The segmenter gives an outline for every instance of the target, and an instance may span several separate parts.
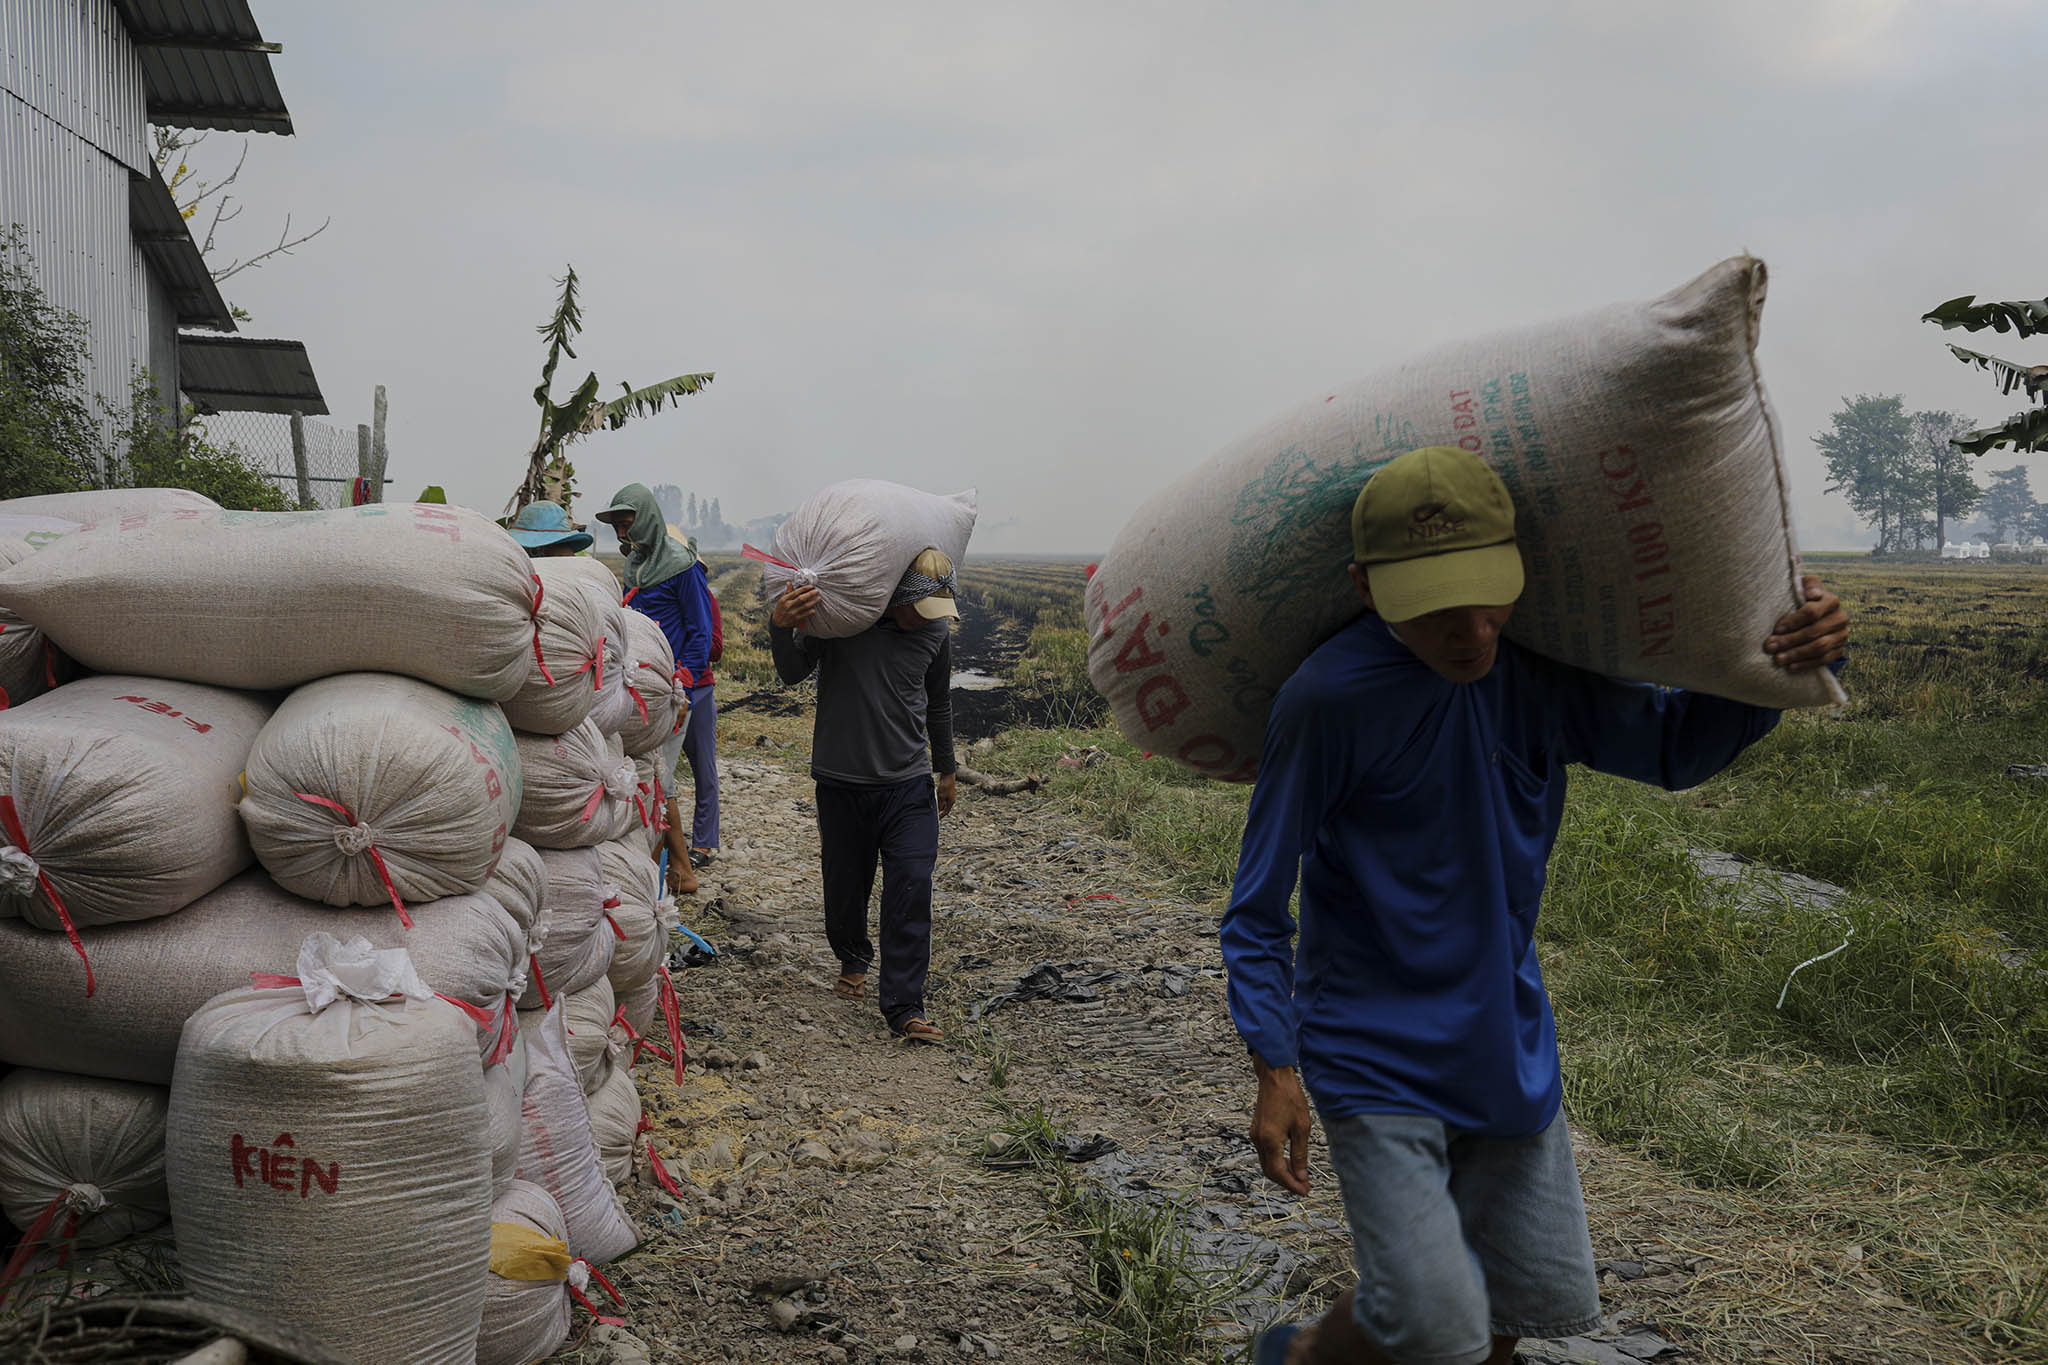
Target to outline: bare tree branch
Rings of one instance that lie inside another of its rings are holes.
[[[296,238],[291,238],[291,219],[288,213],[277,245],[245,260],[231,262],[228,267],[212,272],[216,283],[222,282],[243,271],[259,265],[275,256],[291,254],[295,248],[320,235],[331,224],[331,219],[325,220],[319,227]]]

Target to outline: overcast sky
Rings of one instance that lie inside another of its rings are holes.
[[[580,512],[635,478],[719,497],[728,522],[788,509],[821,484],[858,474],[981,494],[977,551],[1099,551],[1148,491],[1302,398],[1443,341],[1664,291],[1745,248],[1771,265],[1762,368],[1785,425],[1805,546],[1863,544],[1809,442],[1844,395],[1881,391],[1990,422],[2023,406],[1951,358],[1919,313],[1951,296],[2038,297],[2048,291],[2038,89],[2048,45],[2048,7],[2027,1],[1761,0],[1383,4],[688,4],[254,0],[298,134],[251,138],[238,245],[251,246],[283,216],[334,224],[298,254],[232,280],[225,293],[256,316],[244,332],[306,341],[337,423],[368,421],[372,385],[388,385],[394,498],[431,483],[495,515],[515,485],[536,422],[537,334],[565,262],[581,274],[586,332],[562,392],[592,368],[608,386],[712,369],[717,383],[679,408],[579,446]],[[2043,347],[1992,337],[1981,348],[2043,361]]]

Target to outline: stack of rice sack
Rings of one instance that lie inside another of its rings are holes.
[[[385,505],[309,514],[227,513],[188,494],[148,491],[46,509],[0,503],[0,545],[15,517],[60,517],[74,523],[0,572],[0,606],[92,675],[0,710],[0,1062],[18,1066],[0,1097],[0,1204],[36,1245],[116,1237],[170,1213],[188,1288],[198,1297],[285,1318],[355,1359],[471,1360],[493,1295],[493,1201],[514,1188],[514,1171],[598,1166],[585,1115],[579,1139],[513,1013],[555,920],[543,857],[518,838],[530,790],[505,703],[575,729],[587,722],[597,613],[583,592],[550,594],[519,547],[486,519],[459,508]],[[591,846],[627,828],[633,779],[592,730],[583,750],[540,770],[542,790],[561,797],[579,755]],[[631,1248],[635,1237],[613,1200],[610,1220],[570,1242],[564,1254],[600,1262]],[[529,1360],[555,1349],[530,1335],[515,1346]],[[566,1296],[585,1272],[564,1270],[552,1290]]]

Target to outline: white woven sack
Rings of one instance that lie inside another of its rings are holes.
[[[636,790],[641,802],[635,807],[636,828],[628,832],[627,839],[638,839],[646,848],[650,856],[656,856],[664,841],[667,826],[666,803],[675,794],[668,788],[675,775],[661,773],[663,750],[657,749],[634,757]]]
[[[571,1055],[585,1094],[590,1094],[601,1084],[617,1050],[617,1044],[611,1033],[611,1025],[616,1009],[616,1000],[607,978],[601,977],[590,985],[564,995],[564,1021]],[[525,1023],[533,1021],[530,1013],[522,1023],[522,1036],[526,1032]]]
[[[551,1357],[567,1338],[571,1319],[570,1298],[565,1286],[569,1263],[566,1223],[557,1204],[547,1192],[531,1182],[514,1180],[499,1190],[492,1204],[493,1244],[492,1266],[477,1344],[476,1365],[525,1365]],[[561,1244],[548,1249],[547,1258],[564,1273],[539,1279],[517,1278],[500,1273],[501,1261],[497,1248],[501,1227],[522,1230]]]
[[[70,661],[60,654],[38,628],[11,612],[0,607],[0,710],[25,702],[68,679],[72,671]],[[77,522],[45,516],[0,516],[0,570],[21,562],[43,546],[80,527]]]
[[[520,734],[516,736],[524,788],[513,834],[542,850],[590,847],[626,833],[637,819],[633,806],[637,777],[629,761],[613,757],[593,719],[560,736]]]
[[[537,950],[544,940],[548,925],[546,895],[548,874],[546,865],[538,851],[520,839],[508,837],[497,864],[482,888],[520,925],[527,938],[529,952]]]
[[[519,806],[521,783],[517,747],[500,708],[394,673],[351,673],[310,682],[291,693],[261,732],[248,756],[241,813],[257,858],[286,890],[335,906],[403,903],[477,891],[496,866]]]
[[[505,714],[515,729],[537,734],[562,734],[586,720],[602,692],[599,682],[610,653],[600,656],[608,604],[588,589],[589,578],[569,567],[572,559],[535,558],[530,565],[542,588],[535,619],[540,662],[518,693],[504,703]]]
[[[594,1141],[605,1176],[615,1186],[624,1186],[632,1177],[635,1142],[642,1113],[642,1103],[629,1063],[618,1061],[608,1069],[600,1085],[588,1095],[587,1102]]]
[[[290,962],[307,935],[320,931],[408,949],[421,976],[434,989],[487,1010],[502,1011],[507,991],[524,965],[524,937],[508,914],[481,893],[411,906],[414,928],[406,930],[389,908],[335,909],[290,895],[257,870],[235,878],[174,916],[80,931],[97,976],[97,991],[87,998],[78,959],[64,939],[10,920],[0,920],[0,1062],[162,1085],[170,1082],[180,1029],[189,1015],[212,996],[247,982],[249,974]]]
[[[63,930],[65,914],[79,927],[167,915],[219,886],[251,864],[252,854],[235,812],[239,772],[273,705],[267,698],[198,684],[120,676],[100,676],[69,684],[0,714],[0,916],[21,916],[42,930]]]
[[[1219,779],[1252,781],[1273,693],[1315,648],[1362,610],[1348,574],[1350,509],[1369,474],[1398,454],[1427,445],[1457,445],[1484,455],[1513,495],[1527,582],[1507,634],[1535,651],[1603,674],[1688,688],[1773,707],[1815,706],[1843,699],[1830,673],[1786,674],[1761,651],[1775,621],[1801,599],[1778,429],[1753,359],[1766,280],[1762,262],[1735,257],[1662,298],[1443,348],[1315,400],[1228,447],[1152,497],[1117,536],[1086,590],[1090,677],[1134,743]]]
[[[101,1246],[161,1224],[170,1214],[163,1163],[168,1092],[162,1087],[24,1068],[0,1077],[0,1208],[17,1228],[28,1232],[46,1223],[42,1245]]]
[[[483,1067],[490,1148],[492,1153],[492,1181],[494,1194],[499,1193],[511,1182],[516,1168],[522,1129],[521,1109],[526,1073],[526,1057],[523,1039],[518,1037],[515,1019],[515,1036],[506,1058]]]
[[[142,515],[220,511],[220,504],[192,490],[161,488],[119,488],[82,491],[0,500],[0,517],[31,516],[57,518],[87,526]]]
[[[590,714],[591,720],[605,737],[615,737],[629,722],[638,719],[637,708],[629,691],[627,666],[630,619],[641,614],[615,601],[603,602],[602,667],[592,673],[596,694]],[[585,590],[595,600],[601,595],[586,586]]]
[[[619,905],[610,912],[611,920],[622,935],[614,949],[607,973],[617,997],[623,1001],[655,976],[663,958],[667,935],[660,908],[668,904],[658,885],[659,870],[655,862],[629,840],[611,842],[598,848],[606,876],[619,890]]]
[[[617,940],[604,917],[618,897],[617,888],[605,880],[596,849],[540,851],[547,870],[548,923],[545,938],[531,956],[531,969],[517,1004],[524,1010],[542,1008],[553,999],[582,989],[606,974]]]
[[[516,694],[535,666],[533,616],[536,585],[527,556],[507,534],[477,513],[458,507],[372,504],[333,512],[277,513],[186,510],[130,516],[73,533],[0,575],[0,604],[42,628],[65,653],[94,670],[179,678],[250,689],[281,689],[339,672],[380,671],[406,674],[472,696],[498,701]]]
[[[517,1178],[537,1184],[555,1199],[565,1218],[571,1252],[599,1266],[626,1254],[638,1243],[636,1232],[600,1166],[592,1138],[586,1102],[568,1047],[561,1003],[556,1004],[537,1028],[522,1030],[527,1045],[528,1077],[523,1106],[524,1132]]]
[[[648,1037],[655,1024],[660,1002],[662,982],[657,965],[657,973],[645,983],[631,991],[618,996],[625,1020],[635,1036]],[[657,1038],[665,1048],[667,1040]]]
[[[622,602],[625,590],[619,578],[607,565],[592,555],[582,555],[550,557],[544,561],[554,566],[564,573],[573,573],[602,596],[608,604]]]
[[[944,497],[882,480],[856,479],[834,484],[813,495],[781,524],[774,537],[774,561],[763,560],[765,600],[772,603],[793,583],[817,586],[822,602],[806,632],[821,639],[860,634],[880,620],[897,585],[923,548],[940,548],[960,569],[976,519],[976,498],[973,490]]]
[[[635,757],[660,750],[688,716],[687,692],[678,679],[673,652],[661,627],[647,615],[627,608],[625,615],[627,635],[625,685],[629,708],[617,732],[626,754]]]
[[[172,1209],[188,1291],[199,1300],[270,1315],[286,1312],[292,1324],[352,1359],[368,1361],[472,1362],[487,1284],[491,1193],[491,1156],[484,1087],[470,1019],[429,992],[402,949],[381,950],[315,933],[297,954],[297,985],[230,990],[201,1006],[184,1027],[170,1099],[169,1177]]]

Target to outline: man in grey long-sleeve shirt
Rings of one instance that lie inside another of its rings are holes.
[[[940,818],[950,812],[956,795],[950,701],[951,653],[948,620],[958,618],[952,564],[941,551],[926,549],[903,577],[882,620],[856,636],[821,640],[798,633],[819,605],[815,587],[792,587],[774,604],[770,635],[777,672],[785,683],[797,683],[816,670],[818,681],[812,764],[820,835],[824,909],[828,939],[842,966],[834,994],[858,1000],[876,953],[867,931],[867,908],[879,855],[883,878],[878,1005],[893,1031],[917,1041],[940,1041],[944,1034],[924,1016],[924,991],[930,955],[931,894]]]

